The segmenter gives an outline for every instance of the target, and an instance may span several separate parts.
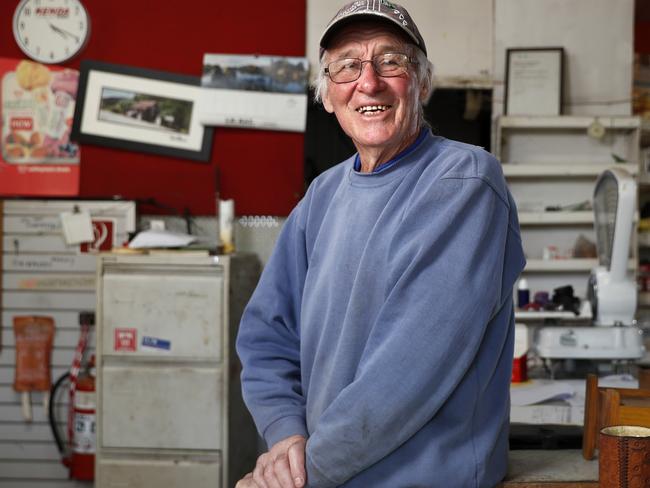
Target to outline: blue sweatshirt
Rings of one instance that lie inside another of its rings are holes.
[[[242,364],[243,395],[259,430],[269,446],[293,434],[307,436],[306,455],[308,486],[316,488],[341,486],[370,488],[435,487],[492,487],[505,475],[507,464],[510,384],[514,329],[512,287],[525,263],[515,205],[507,189],[498,160],[482,149],[434,136],[428,131],[394,163],[370,174],[356,172],[353,157],[318,176],[287,220],[275,248],[241,320],[237,348]]]

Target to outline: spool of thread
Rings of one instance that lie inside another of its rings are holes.
[[[519,308],[523,308],[530,303],[530,292],[527,281],[524,277],[518,281],[517,300],[517,305]]]

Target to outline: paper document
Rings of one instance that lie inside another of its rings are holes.
[[[511,403],[510,419],[512,423],[542,424],[583,425],[584,417],[586,380],[582,379],[568,379],[559,381],[546,379],[542,380],[536,379],[524,384],[513,384],[510,389]],[[638,388],[638,380],[628,374],[621,375],[612,375],[599,378],[599,387]]]
[[[137,249],[142,248],[171,248],[184,247],[196,241],[196,237],[191,235],[160,230],[149,230],[138,233],[136,236],[129,244],[129,248]]]
[[[532,405],[551,400],[566,400],[574,396],[576,392],[575,388],[570,383],[553,381],[545,382],[534,381],[532,384],[519,386],[515,388],[511,388],[511,405],[518,406]]]
[[[638,380],[633,376],[629,374],[620,374],[616,375],[612,375],[600,377],[598,381],[598,387],[615,388],[638,388],[639,384]]]
[[[520,406],[512,406],[510,414],[510,419],[511,423],[533,424],[538,425],[546,424],[565,425],[582,425],[584,417],[584,407],[568,405],[550,404],[538,404],[540,405]]]

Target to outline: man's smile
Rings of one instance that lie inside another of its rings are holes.
[[[392,106],[389,105],[363,105],[355,110],[361,114],[373,114],[383,112],[387,110]]]

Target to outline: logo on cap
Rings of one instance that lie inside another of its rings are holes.
[[[423,40],[413,20],[406,9],[399,5],[386,0],[355,0],[342,7],[337,13],[327,26],[321,37],[320,44],[322,49],[324,49],[335,25],[340,21],[353,16],[371,14],[375,16],[389,20],[403,29],[412,39],[419,48],[426,54],[426,48]]]

